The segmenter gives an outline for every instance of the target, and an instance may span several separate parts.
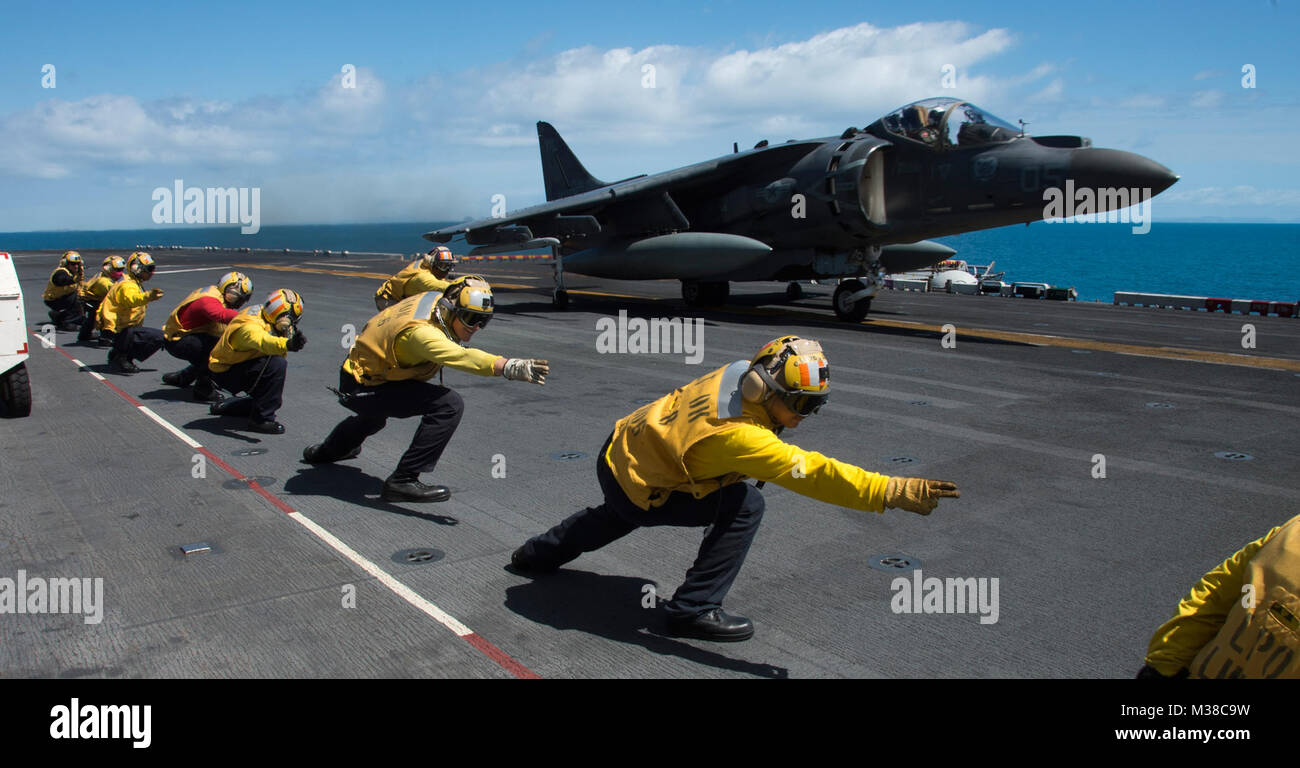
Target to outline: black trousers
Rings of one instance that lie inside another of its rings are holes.
[[[743,564],[762,519],[765,503],[760,490],[746,483],[732,483],[698,500],[688,493],[672,492],[664,504],[646,511],[634,505],[619,485],[604,457],[611,440],[607,440],[597,456],[597,479],[604,495],[604,504],[578,512],[546,532],[529,540],[523,547],[525,556],[536,563],[558,566],[577,558],[581,553],[596,550],[642,526],[661,526],[708,527],[694,563],[665,609],[671,617],[688,618],[720,607]]]
[[[355,394],[346,406],[356,414],[345,419],[333,429],[322,445],[324,456],[344,456],[385,427],[388,418],[407,418],[419,416],[420,422],[410,445],[401,458],[392,477],[399,480],[417,479],[420,473],[433,471],[458,426],[464,410],[463,400],[459,394],[449,388],[426,381],[408,380],[388,382],[372,387],[366,387],[357,383],[352,375],[341,369],[339,390],[347,394]]]
[[[224,372],[211,372],[212,380],[221,387],[235,394],[245,392],[250,398],[244,406],[238,403],[228,403],[222,415],[247,415],[259,421],[274,421],[275,414],[281,406],[287,368],[286,358],[278,354],[254,358],[232,366]]]
[[[83,320],[79,330],[77,340],[83,342],[89,340],[94,330],[98,307],[100,302],[82,301],[83,312]]]
[[[122,357],[135,361],[142,361],[147,359],[163,347],[164,341],[163,333],[160,329],[141,326],[136,326],[119,330],[113,339],[113,346],[110,353],[110,357]]]
[[[189,362],[189,367],[183,371],[187,379],[199,378],[201,380],[209,376],[208,360],[211,352],[220,337],[203,334],[196,333],[187,335],[176,341],[164,341],[164,348],[171,356]]]
[[[44,301],[50,310],[49,315],[54,324],[74,323],[83,318],[81,301],[78,293],[74,292],[57,299]]]

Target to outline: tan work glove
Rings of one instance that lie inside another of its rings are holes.
[[[896,508],[927,516],[936,508],[939,498],[959,498],[960,494],[954,482],[931,480],[920,478],[909,478],[893,477],[889,480],[885,493],[885,507]]]
[[[155,288],[150,290],[149,295],[149,300],[154,301],[160,299],[164,294],[162,289]]]
[[[546,376],[549,372],[549,364],[547,360],[531,359],[507,359],[502,372],[503,377],[510,380],[526,381],[540,385],[544,385]]]

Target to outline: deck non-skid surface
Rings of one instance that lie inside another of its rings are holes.
[[[367,261],[359,271],[291,257],[161,251],[155,285],[168,293],[149,309],[147,324],[159,327],[177,301],[237,263],[253,277],[258,297],[279,286],[302,292],[308,346],[290,358],[280,437],[242,432],[158,378],[184,364],[161,351],[131,377],[106,373],[104,350],[73,344],[75,334],[59,333],[56,350],[31,337],[32,417],[0,421],[0,576],[104,578],[104,621],[87,625],[80,615],[0,614],[0,673],[7,676],[366,677],[1113,677],[1133,675],[1152,633],[1200,575],[1247,542],[1297,513],[1300,489],[1299,321],[1014,299],[881,292],[866,324],[844,324],[831,317],[827,286],[790,305],[777,284],[734,285],[729,305],[713,311],[685,308],[675,281],[623,282],[566,276],[574,303],[565,313],[551,309],[547,268],[524,260],[471,265],[500,288],[496,318],[472,345],[500,354],[551,360],[546,387],[446,372],[467,405],[461,425],[432,480],[452,487],[452,500],[437,505],[381,502],[379,487],[409,442],[416,420],[391,420],[355,460],[313,468],[300,455],[346,415],[331,393],[349,339],[373,313],[374,274],[396,271],[402,264]],[[832,507],[769,484],[764,524],[725,607],[754,620],[758,634],[748,643],[721,645],[666,637],[660,610],[644,608],[649,590],[666,600],[693,559],[701,530],[644,528],[548,577],[532,580],[503,569],[518,544],[598,499],[594,455],[616,420],[634,408],[787,332],[818,338],[832,361],[832,402],[784,439],[879,472],[954,480],[963,493],[926,518],[895,510],[879,515]],[[924,577],[998,579],[998,621],[982,624],[977,613],[905,614],[892,611],[894,573],[870,567],[871,559],[892,553],[919,560]],[[632,318],[704,318],[702,362],[688,366],[688,353],[601,354],[598,322],[623,310]],[[15,254],[33,331],[46,316],[39,294],[58,255]],[[199,451],[131,403],[132,398],[204,448]],[[180,544],[211,542],[211,553],[182,556]],[[1242,348],[1243,325],[1254,325],[1255,347]],[[951,324],[957,345],[945,347],[943,326]],[[1222,451],[1251,455],[1249,461],[1217,458]]]

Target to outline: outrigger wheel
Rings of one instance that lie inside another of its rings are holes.
[[[553,292],[552,303],[554,308],[561,310],[567,309],[569,304],[569,296],[566,290],[562,289],[557,289]]]
[[[867,316],[871,303],[871,297],[853,299],[854,294],[866,290],[866,285],[860,281],[855,279],[840,281],[835,290],[832,301],[835,314],[839,319],[850,322],[859,322]]]
[[[686,304],[691,307],[704,306],[718,306],[726,303],[729,293],[729,283],[725,281],[710,282],[691,280],[682,280],[682,297]]]

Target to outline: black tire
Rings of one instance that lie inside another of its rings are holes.
[[[720,306],[726,303],[729,296],[729,282],[723,281],[721,282],[711,282],[703,284],[705,301],[710,306]]]
[[[682,297],[687,306],[693,307],[699,306],[703,303],[704,291],[703,286],[700,282],[692,280],[681,280],[681,287]]]
[[[682,280],[682,296],[686,304],[691,307],[710,306],[718,306],[725,303],[729,295],[729,283],[725,281],[717,282],[709,282],[689,280]]]
[[[24,363],[21,363],[4,374],[0,374],[0,398],[3,402],[4,408],[3,416],[7,419],[30,416],[32,403],[31,394],[30,379]]]
[[[553,307],[559,310],[566,310],[569,305],[569,296],[566,290],[556,290],[553,295]]]
[[[797,282],[789,282],[786,288],[785,295],[787,301],[796,301],[803,297],[803,290],[801,285]]]
[[[860,280],[848,280],[839,283],[834,292],[832,301],[835,314],[839,319],[849,322],[860,322],[867,316],[871,303],[871,298],[863,299],[849,304],[846,298],[849,294],[862,290],[866,287]]]

